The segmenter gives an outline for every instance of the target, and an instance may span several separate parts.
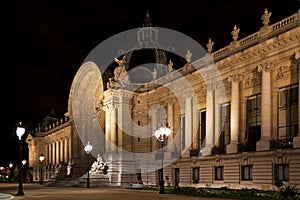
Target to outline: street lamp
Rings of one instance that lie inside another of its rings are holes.
[[[42,153],[39,157],[40,163],[40,184],[43,184],[43,176],[42,163],[45,158],[43,154]]]
[[[23,158],[22,162],[23,167],[25,165],[27,161],[24,159]]]
[[[11,162],[9,165],[9,181],[10,183],[13,176],[13,170],[12,169],[13,165]]]
[[[167,142],[168,136],[170,135],[171,131],[170,127],[167,125],[168,126],[163,126],[158,129],[157,128],[154,132],[154,134],[157,140],[161,145],[161,161],[160,178],[160,182],[159,180],[160,188],[160,194],[164,194],[165,193],[164,188],[164,184],[163,167],[163,161],[164,155],[163,148],[164,146]]]
[[[1,166],[0,169],[0,178],[1,178],[0,180],[2,183],[3,177],[4,176],[2,172],[4,168],[4,167]]]
[[[19,196],[20,196],[24,195],[23,188],[23,182],[22,178],[23,180],[22,173],[22,163],[21,165],[22,159],[22,136],[23,136],[25,132],[25,128],[21,127],[22,123],[20,121],[19,125],[21,126],[17,127],[16,133],[19,139],[20,149],[20,158],[19,171],[18,184],[19,182],[18,186],[18,190],[16,195]]]
[[[87,183],[86,188],[90,188],[90,184],[89,171],[90,170],[89,167],[89,157],[91,152],[93,148],[93,147],[90,143],[89,141],[88,141],[84,149],[87,154]]]
[[[13,164],[11,162],[9,165],[9,168],[12,168],[13,166]]]

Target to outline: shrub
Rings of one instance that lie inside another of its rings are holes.
[[[282,181],[278,180],[277,179],[274,183],[275,186],[279,188],[283,186],[284,185]]]
[[[296,185],[290,186],[292,185],[284,185],[280,187],[278,191],[279,195],[281,199],[295,199],[295,197],[300,191],[300,190]]]

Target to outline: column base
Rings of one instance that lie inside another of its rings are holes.
[[[231,154],[238,153],[238,143],[231,143],[227,145],[226,148],[226,154]]]
[[[300,136],[297,136],[293,138],[293,148],[300,148]]]
[[[212,155],[212,152],[213,146],[205,146],[202,150],[202,156],[208,156]]]
[[[263,140],[257,141],[256,146],[256,151],[266,151],[270,150],[270,140],[265,139]]]

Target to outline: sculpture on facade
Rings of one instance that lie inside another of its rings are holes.
[[[119,59],[115,58],[115,62],[118,63],[119,66],[115,68],[114,73],[114,79],[117,83],[118,84],[123,87],[129,85],[130,83],[129,76],[126,69],[126,53],[121,60],[117,60]]]
[[[170,58],[168,65],[168,73],[172,72],[173,68],[171,67],[173,67],[173,63],[171,59]]]
[[[240,29],[236,27],[238,26],[234,25],[233,31],[231,32],[232,38],[235,42],[238,38],[238,36]]]
[[[157,77],[157,71],[155,67],[152,73],[153,77],[153,79],[154,81]]]
[[[108,167],[104,161],[103,160],[102,156],[99,153],[97,156],[97,160],[95,161],[94,162],[91,167],[91,170],[89,172],[90,174],[97,173],[103,174],[107,174],[107,171]]]
[[[214,42],[213,43],[210,37],[209,40],[206,46],[207,48],[208,53],[211,54],[213,48]]]
[[[268,26],[270,21],[270,16],[273,14],[270,12],[268,12],[267,7],[264,12],[264,15],[261,16],[261,20],[263,21],[264,26]]]

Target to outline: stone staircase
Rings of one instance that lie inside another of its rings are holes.
[[[74,177],[69,177],[58,179],[52,179],[45,183],[44,185],[48,187],[55,187],[59,186],[72,187],[85,187],[86,185],[86,180],[82,179],[82,177],[80,176],[72,176]]]
[[[51,179],[44,183],[45,186],[53,187],[58,186],[77,187],[85,187],[86,185],[86,180],[82,179],[82,177],[86,172],[86,166],[84,165],[77,165],[79,164],[72,166],[72,174],[71,176],[67,176],[64,174],[61,175]]]

